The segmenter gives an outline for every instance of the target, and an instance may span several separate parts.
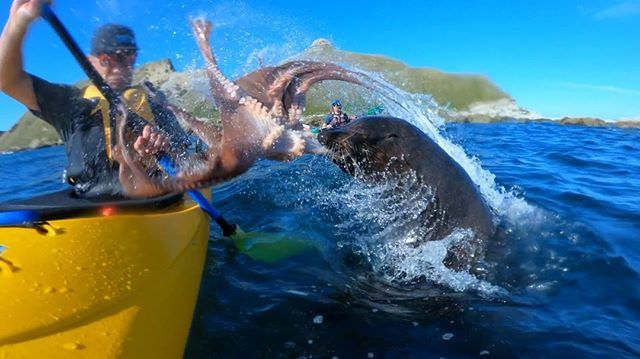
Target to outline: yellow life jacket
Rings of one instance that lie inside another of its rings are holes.
[[[87,99],[98,99],[96,107],[92,110],[91,115],[94,114],[100,110],[102,118],[105,144],[105,150],[109,161],[112,161],[112,131],[109,107],[109,103],[94,84],[85,87],[83,97]],[[122,94],[126,107],[151,124],[155,124],[155,120],[147,94],[140,86],[127,88]]]

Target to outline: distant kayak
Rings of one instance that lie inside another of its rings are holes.
[[[356,119],[361,117],[372,116],[380,115],[380,114],[384,113],[384,109],[383,105],[380,105],[380,104],[370,108],[366,111],[359,115],[354,117]],[[321,131],[321,127],[310,127],[310,130],[312,134],[316,135]]]

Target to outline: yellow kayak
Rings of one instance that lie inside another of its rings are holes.
[[[202,273],[209,233],[209,219],[192,201],[174,196],[152,203],[153,210],[141,205],[97,204],[69,218],[69,209],[53,205],[45,210],[52,219],[40,220],[23,227],[7,226],[0,228],[0,358],[177,358],[182,356],[190,327]]]

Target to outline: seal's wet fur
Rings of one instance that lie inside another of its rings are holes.
[[[495,233],[495,226],[492,212],[479,192],[477,187],[463,168],[430,138],[416,127],[404,120],[391,117],[376,116],[362,118],[340,127],[321,131],[317,139],[332,152],[332,161],[347,173],[367,181],[384,181],[393,178],[399,179],[413,172],[417,181],[429,187],[434,195],[433,203],[426,208],[419,218],[428,230],[427,240],[437,240],[442,239],[457,229],[471,229],[474,233],[473,243],[458,244],[451,248],[445,262],[448,267],[460,269],[466,267],[470,257],[478,253],[478,244]]]

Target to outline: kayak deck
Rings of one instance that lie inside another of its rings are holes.
[[[136,211],[141,212],[153,211],[163,209],[181,201],[183,196],[182,194],[170,194],[159,197],[147,199],[120,199],[112,198],[94,199],[78,197],[73,190],[70,189],[37,196],[32,198],[15,200],[4,203],[0,203],[0,217],[7,212],[18,211],[29,211],[35,213],[44,220],[62,219],[83,216],[102,216],[105,209],[110,209],[111,211],[126,212]]]
[[[180,199],[152,212],[138,211],[131,207],[121,212],[106,211],[101,217],[93,214],[74,218],[48,220],[36,228],[0,227],[0,319],[0,358],[42,357],[55,358],[81,357],[94,358],[131,357],[173,358],[182,356],[190,326],[204,262],[209,234],[209,219],[193,202]]]

